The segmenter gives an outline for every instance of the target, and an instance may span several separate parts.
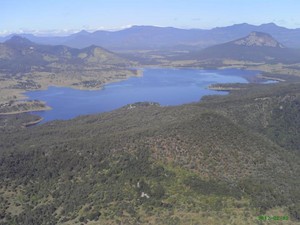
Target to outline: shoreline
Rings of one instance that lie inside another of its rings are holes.
[[[233,87],[217,87],[209,86],[206,88],[210,90],[221,91],[230,91],[241,90],[244,88],[240,88],[236,87],[237,88]]]
[[[53,84],[46,85],[42,85],[40,88],[32,90],[16,90],[18,91],[16,95],[19,96],[13,100],[18,101],[28,101],[29,97],[24,93],[31,91],[41,91],[46,90],[50,87],[58,87],[71,88],[76,90],[93,91],[102,90],[106,85],[124,80],[126,80],[132,77],[142,77],[143,75],[143,69],[141,68],[136,68],[136,74],[134,75],[128,75],[123,79],[124,78],[119,78],[113,79],[109,81],[98,87],[91,87],[93,88],[85,87],[77,87],[73,85],[51,85]],[[14,115],[23,113],[27,113],[41,111],[45,111],[53,109],[46,103],[46,107],[42,109],[25,110],[21,111],[17,111],[2,113],[0,111],[0,116],[3,115]]]
[[[52,108],[48,106],[43,109],[40,109],[26,110],[14,112],[0,113],[0,115],[15,115],[25,113],[34,112],[45,111],[52,110]]]
[[[25,123],[24,123],[21,125],[25,128],[36,125],[37,124],[41,122],[41,120],[42,122],[44,118],[41,117],[40,119],[33,121]]]
[[[259,77],[258,78],[264,79],[267,80],[272,80],[280,82],[285,82],[286,80],[279,78],[273,77],[269,77],[261,74],[257,76]]]
[[[48,85],[47,87],[43,86],[36,90],[45,90],[51,86],[56,87],[60,87],[71,88],[77,90],[94,91],[98,90],[102,90],[106,85],[125,80],[129,79],[131,77],[142,77],[145,69],[157,69],[161,68],[172,69],[187,69],[210,70],[216,70],[237,69],[251,71],[256,71],[255,69],[247,67],[231,66],[224,66],[212,68],[207,68],[199,66],[186,67],[184,66],[178,66],[156,65],[144,65],[144,66],[133,68],[137,71],[135,76],[129,76],[123,79],[115,79],[108,82],[96,88],[82,87],[78,87],[70,85]],[[46,107],[42,109],[37,109],[18,111],[4,113],[0,113],[0,115],[14,115],[24,113],[43,111],[51,110],[52,108],[46,105]],[[221,91],[229,91],[227,92],[244,89],[239,87],[221,87],[223,86],[216,87],[210,86],[206,88],[210,90]],[[287,81],[280,78],[266,76],[260,73],[253,75],[259,79],[272,80],[282,82]],[[29,98],[24,94],[28,91],[23,90],[19,99],[15,100],[26,100]],[[246,76],[241,76],[245,79],[250,83],[254,83]],[[262,71],[257,71],[258,72],[264,72]]]

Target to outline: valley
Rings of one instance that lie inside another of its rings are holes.
[[[247,36],[238,40],[196,51],[175,51],[175,55],[172,51],[122,51],[117,54],[108,51],[96,46],[92,46],[84,49],[74,49],[64,46],[56,46],[40,45],[32,42],[25,38],[15,36],[1,44],[2,51],[1,64],[1,82],[0,86],[2,109],[0,113],[16,113],[26,111],[40,111],[43,109],[47,110],[49,107],[42,103],[38,104],[31,104],[25,100],[24,92],[32,90],[46,90],[49,86],[68,87],[83,90],[95,90],[103,88],[107,84],[123,80],[133,77],[138,77],[143,75],[142,70],[134,69],[130,69],[135,67],[152,68],[158,67],[163,68],[187,68],[210,69],[225,69],[236,68],[246,70],[256,70],[262,73],[255,78],[252,78],[252,81],[271,78],[277,80],[283,80],[282,75],[287,79],[296,79],[300,74],[300,62],[297,61],[300,55],[300,51],[290,49],[285,47],[267,34],[258,32],[252,32]],[[14,107],[8,107],[9,103],[14,105]],[[22,104],[18,103],[19,100],[23,100]],[[16,107],[16,105],[23,105],[23,107]],[[227,55],[222,55],[225,51]],[[239,55],[244,55],[240,59]],[[259,55],[255,54],[259,51]]]
[[[245,37],[222,44],[216,45],[200,50],[191,50],[179,51],[175,50],[157,51],[130,51],[120,52],[120,54],[124,56],[148,66],[174,67],[185,68],[199,68],[204,69],[227,68],[236,68],[250,70],[255,70],[263,72],[265,76],[279,77],[282,75],[290,75],[300,77],[300,50],[292,48],[286,47],[277,41],[271,36],[268,34],[260,32],[252,32]]]
[[[283,29],[273,24],[256,26],[244,24],[206,31],[138,26],[115,32],[81,32],[66,38],[36,38],[36,42],[23,37],[8,37],[0,46],[0,225],[89,224],[154,224],[161,225],[198,224],[251,225],[272,224],[289,225],[300,224],[300,52],[294,35],[300,30]],[[265,31],[271,31],[284,40],[283,44]],[[200,46],[193,47],[200,35],[203,42]],[[92,44],[102,43],[108,50]],[[55,109],[67,109],[63,113]],[[51,117],[49,111],[58,114]]]

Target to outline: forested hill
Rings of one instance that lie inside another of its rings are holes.
[[[251,32],[250,34],[244,37],[225,43],[209,47],[205,49],[200,51],[196,51],[189,53],[186,57],[190,59],[195,59],[208,61],[211,60],[215,61],[218,60],[234,60],[243,62],[268,63],[274,64],[279,63],[287,64],[300,63],[300,50],[288,48],[279,42],[270,35],[266,33],[258,32]]]
[[[98,68],[102,66],[121,65],[128,65],[130,62],[103,48],[93,45],[83,49],[78,49],[60,45],[53,46],[51,45],[43,45],[35,43],[21,36],[14,36],[3,43],[0,43],[0,63],[2,72],[13,73],[22,73],[34,71],[50,71],[62,69],[67,67],[70,69],[75,69],[87,67],[90,69]]]
[[[98,115],[82,116],[70,121],[54,121],[43,125],[15,130],[7,125],[8,117],[1,116],[0,149],[0,175],[1,179],[0,224],[159,224],[196,224],[200,221],[204,224],[260,224],[259,215],[284,216],[284,224],[299,224],[300,196],[299,188],[300,184],[300,126],[300,88],[299,83],[282,83],[268,86],[264,85],[242,85],[239,91],[233,91],[229,96],[207,96],[201,103],[189,104],[173,107],[164,107],[154,104],[141,103],[124,107],[115,111]]]

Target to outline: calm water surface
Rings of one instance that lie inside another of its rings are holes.
[[[195,102],[200,100],[202,96],[215,94],[222,95],[227,94],[227,92],[208,90],[207,87],[212,84],[219,83],[248,83],[244,76],[253,76],[257,74],[257,71],[247,71],[235,69],[219,70],[180,69],[145,69],[143,77],[133,77],[126,80],[106,85],[102,90],[91,91],[85,90],[78,90],[70,88],[60,87],[50,87],[46,90],[38,91],[32,91],[25,93],[29,98],[44,101],[52,108],[52,110],[40,112],[32,112],[44,118],[43,122],[59,119],[70,119],[80,115],[90,114],[110,111],[131,103],[143,101],[148,101],[157,102],[164,106],[171,105],[179,105],[185,103]]]

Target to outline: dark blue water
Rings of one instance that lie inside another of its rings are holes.
[[[157,102],[164,106],[171,105],[179,105],[185,103],[195,102],[200,100],[202,96],[215,94],[222,95],[226,94],[227,92],[208,90],[208,86],[215,83],[247,83],[247,81],[243,76],[253,76],[258,73],[254,71],[247,71],[235,69],[223,70],[209,70],[187,69],[145,69],[143,77],[133,77],[126,80],[106,85],[102,90],[91,91],[60,87],[50,87],[46,90],[38,91],[32,91],[25,93],[29,98],[45,101],[53,110],[33,113],[44,118],[43,122],[59,119],[70,119],[80,115],[97,113],[110,111],[131,103],[143,101],[148,101]]]

